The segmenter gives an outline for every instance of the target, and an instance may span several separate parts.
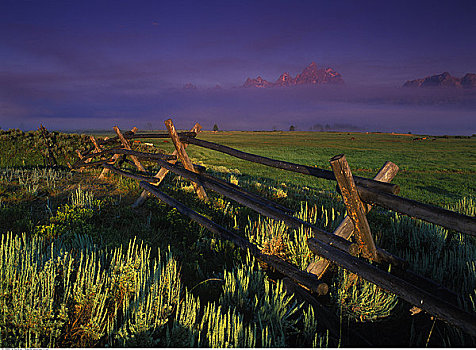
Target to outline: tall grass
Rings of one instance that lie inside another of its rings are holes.
[[[338,278],[334,281],[337,285],[333,288],[336,290],[336,302],[342,313],[348,318],[358,322],[362,322],[375,321],[390,316],[398,303],[398,299],[396,295],[386,292],[379,287],[356,276],[343,269],[339,269]]]
[[[304,270],[313,261],[318,258],[312,253],[307,244],[307,239],[311,237],[312,233],[310,229],[302,227],[295,229],[289,229],[283,222],[259,216],[256,220],[248,219],[248,224],[245,228],[245,234],[248,239],[259,247],[265,253],[279,256],[298,266]],[[333,231],[344,216],[344,211],[340,209],[335,209],[329,200],[322,200],[320,205],[316,204],[311,206],[306,202],[302,202],[300,210],[294,214],[296,217],[329,231]]]
[[[233,347],[329,346],[329,339],[312,308],[301,305],[285,291],[281,282],[270,280],[250,256],[245,258],[218,239],[210,238],[206,230],[198,229],[176,212],[151,207],[147,217],[124,206],[120,209],[121,222],[110,225],[97,215],[101,211],[113,215],[118,213],[118,203],[112,206],[97,200],[93,193],[79,188],[68,197],[69,202],[49,211],[48,222],[29,219],[31,226],[23,225],[21,230],[38,233],[35,237],[4,234],[1,241],[0,302],[0,342],[5,347],[105,346],[168,347]],[[413,269],[454,289],[460,296],[461,306],[470,312],[475,312],[476,290],[475,242],[472,238],[419,221],[382,210],[373,210],[368,219],[380,246],[410,261]],[[207,167],[219,176],[294,209],[296,216],[332,233],[345,215],[345,209],[332,187],[320,187],[320,182],[308,177],[298,186],[268,179],[266,172],[255,176],[228,167],[231,163],[221,163],[221,157],[218,164]],[[186,200],[192,206],[200,206],[209,215],[236,229],[244,230],[246,237],[266,253],[277,255],[303,269],[317,258],[308,248],[306,242],[312,233],[306,228],[289,229],[283,223],[255,215],[224,199],[213,197],[209,205]],[[382,320],[403,311],[397,297],[338,268],[338,273],[330,283],[329,306],[343,316],[349,324]],[[57,170],[34,168],[11,169],[0,170],[0,181],[28,194],[26,198],[37,195],[43,186],[54,189],[72,174]],[[99,243],[109,244],[120,234],[126,243],[130,227],[143,228],[138,234],[147,241],[162,244],[162,250],[153,255],[147,245],[132,241],[116,249],[103,249]],[[198,280],[210,278],[209,274],[222,279],[223,284],[203,299],[182,287],[182,281],[196,284]],[[473,341],[453,327],[437,325],[435,329],[444,345],[454,346],[471,345]],[[474,198],[466,198],[454,205],[451,209],[474,216],[476,209]],[[411,345],[424,346],[428,335],[419,330],[416,321],[409,341]],[[117,176],[117,184],[122,192],[138,192],[137,182]],[[162,187],[180,188],[184,199],[190,183],[168,177]],[[1,200],[0,205],[3,220],[12,220],[12,211]],[[182,270],[195,275],[182,279],[177,256],[183,257]],[[173,225],[178,228],[169,235],[163,233]],[[166,248],[176,243],[173,256]],[[233,268],[229,262],[233,259],[237,260]],[[11,161],[4,157],[1,164]]]
[[[476,271],[474,262],[476,261],[476,241],[473,237],[450,231],[442,227],[404,216],[394,214],[391,218],[391,226],[389,231],[383,238],[383,244],[410,263],[412,269],[441,283],[451,289],[464,296],[462,302],[468,310],[474,311],[473,303],[476,286]],[[451,209],[463,212],[469,215],[474,215],[476,208],[475,201],[471,198],[464,198]]]
[[[82,208],[86,208],[90,209],[94,208],[97,204],[97,201],[94,201],[94,196],[93,192],[82,190],[80,184],[77,189],[70,195],[70,200],[71,204],[73,207]]]
[[[233,309],[225,311],[222,306],[218,306],[214,303],[206,305],[200,326],[200,331],[198,341],[199,346],[216,348],[217,347],[255,347],[257,339],[256,325],[246,325],[243,320],[244,316],[238,313]]]
[[[213,347],[217,345],[239,347],[280,347],[289,346],[289,339],[295,337],[298,344],[309,346],[314,342],[321,344],[328,341],[328,335],[319,333],[317,328],[318,320],[310,306],[307,310],[291,296],[285,292],[282,281],[270,282],[257,264],[255,259],[248,253],[246,261],[237,265],[232,271],[225,271],[223,289],[217,305],[213,303],[207,306],[201,326],[202,331],[207,331],[206,338],[200,337],[201,345]]]
[[[21,188],[34,195],[36,194],[40,185],[52,190],[56,189],[60,180],[70,180],[72,176],[70,172],[62,170],[47,168],[41,168],[35,167],[31,169],[11,168],[7,167],[7,168],[0,169],[0,182],[11,183],[17,183]]]
[[[179,302],[180,286],[177,263],[168,252],[164,260],[150,258],[150,249],[131,241],[126,250],[118,249],[111,251],[88,249],[66,251],[56,242],[47,245],[40,239],[4,234],[0,246],[0,313],[0,336],[2,347],[39,347],[78,346],[85,347],[111,345],[157,345],[157,334],[172,315]]]
[[[298,329],[302,306],[285,292],[281,281],[275,284],[268,280],[250,254],[243,264],[237,264],[236,268],[224,272],[224,284],[218,303],[210,302],[202,307],[198,298],[182,288],[178,264],[169,251],[163,255],[159,250],[157,259],[151,259],[150,249],[143,244],[132,241],[125,247],[112,250],[103,250],[93,244],[87,237],[77,236],[77,240],[66,245],[60,240],[54,240],[49,244],[42,238],[15,235],[8,233],[3,235],[0,244],[0,343],[3,347],[72,347],[114,346],[127,347],[197,346],[214,347],[270,347],[286,346],[290,336],[297,336],[301,345],[309,345],[313,342],[323,345],[327,335],[317,334],[317,321],[311,309],[304,312],[303,333]]]

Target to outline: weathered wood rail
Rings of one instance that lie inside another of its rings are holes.
[[[410,270],[407,262],[375,245],[366,214],[376,205],[470,235],[476,235],[476,218],[467,216],[441,208],[399,197],[399,186],[389,183],[398,171],[398,166],[387,161],[374,179],[353,176],[344,155],[334,156],[330,161],[332,171],[273,159],[240,151],[232,148],[196,138],[202,128],[197,123],[190,132],[177,132],[171,120],[166,120],[168,133],[139,134],[135,128],[124,134],[115,126],[116,137],[98,141],[91,139],[94,145],[83,154],[72,168],[99,166],[104,168],[101,178],[108,171],[140,181],[140,187],[144,190],[134,205],[139,207],[149,195],[155,196],[214,233],[243,249],[249,250],[254,256],[285,276],[289,287],[304,296],[307,290],[319,295],[326,294],[328,286],[320,280],[331,262],[336,264],[396,295],[419,308],[460,328],[471,335],[476,336],[476,316],[459,308],[456,293]],[[185,149],[190,144],[225,153],[241,159],[285,170],[309,175],[337,182],[348,213],[334,233],[327,232],[294,216],[291,210],[227,182],[206,174],[203,167],[192,164]],[[310,250],[323,259],[311,263],[305,271],[276,256],[264,254],[260,249],[237,233],[223,227],[191,209],[159,190],[159,186],[169,171],[191,181],[199,198],[207,201],[205,189],[214,191],[254,210],[264,216],[284,222],[290,228],[306,227],[315,235],[307,241]],[[176,150],[171,155],[133,151],[129,140],[142,138],[171,138]],[[128,171],[114,165],[127,157],[131,157],[133,165],[137,168],[137,172]],[[160,168],[156,175],[147,173],[140,160],[155,162]],[[115,146],[106,150],[100,147],[110,145]],[[354,234],[356,243],[349,241]],[[317,303],[309,294],[306,298]],[[99,156],[101,160],[91,161]]]
[[[399,190],[398,185],[393,185],[369,179],[354,176],[354,180],[357,186],[359,195],[364,202],[381,206],[387,209],[417,218],[451,229],[464,233],[476,236],[476,219],[464,215],[431,205],[400,197],[395,195]],[[308,166],[281,161],[236,150],[232,148],[211,142],[183,136],[182,138],[185,142],[231,155],[238,158],[252,162],[290,171],[314,176],[320,178],[331,180],[336,180],[334,173],[330,171]]]

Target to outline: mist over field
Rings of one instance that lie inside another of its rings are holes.
[[[216,123],[221,130],[288,130],[292,124],[296,130],[349,130],[471,135],[476,132],[476,45],[471,44],[476,34],[476,1],[349,1],[286,1],[274,0],[248,1],[87,1],[72,2],[54,1],[3,0],[0,15],[0,128],[37,129],[40,123],[53,130],[111,129],[114,124],[123,128],[164,129],[163,120],[173,118],[179,128],[188,129],[197,121],[210,130]],[[446,73],[447,83],[472,75],[463,89],[461,80],[458,88],[401,88],[406,82],[430,77]],[[275,83],[284,76],[296,81],[291,87],[257,88],[240,88],[249,79],[262,78],[269,85],[290,85]]]
[[[23,129],[36,129],[42,122],[47,128],[60,130],[111,129],[114,124],[124,128],[137,126],[141,129],[164,129],[163,120],[173,118],[178,128],[188,129],[197,121],[206,129],[211,129],[216,123],[220,130],[288,130],[292,124],[299,131],[371,131],[443,135],[470,135],[476,132],[476,91],[467,89],[418,89],[414,88],[326,86],[261,89],[257,88],[206,88],[188,89],[162,88],[153,83],[142,81],[135,83],[112,84],[108,86],[51,84],[39,90],[31,83],[22,86],[22,94],[3,92],[0,124],[1,128],[19,127]]]

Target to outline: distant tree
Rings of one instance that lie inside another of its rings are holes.
[[[214,132],[217,132],[219,129],[217,124],[214,124],[213,129]]]
[[[289,131],[295,131],[295,126],[293,125],[291,125],[289,129]]]

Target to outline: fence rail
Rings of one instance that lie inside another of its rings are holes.
[[[336,180],[335,174],[331,171],[314,167],[287,162],[273,159],[237,150],[230,147],[203,140],[201,140],[184,136],[181,138],[184,142],[228,154],[237,158],[264,165],[293,172],[309,175],[324,179],[337,181]],[[371,179],[355,176],[355,181],[359,186],[371,188],[388,193],[399,193],[399,186],[395,184],[391,184],[378,181]]]
[[[123,134],[114,126],[117,137],[95,143],[93,147],[82,155],[72,167],[102,166],[104,171],[110,171],[140,181],[140,187],[145,190],[135,204],[140,205],[150,193],[214,233],[244,249],[248,249],[253,255],[292,280],[297,288],[302,286],[319,295],[327,293],[327,285],[319,280],[330,261],[395,294],[412,304],[458,327],[472,335],[476,335],[476,316],[458,308],[456,293],[410,270],[406,261],[376,246],[373,240],[366,216],[372,205],[377,205],[470,235],[476,235],[476,218],[397,196],[399,186],[389,183],[399,169],[394,163],[387,162],[374,179],[353,176],[343,155],[338,155],[330,160],[333,171],[273,159],[240,151],[232,148],[196,138],[201,128],[197,123],[191,132],[177,133],[171,120],[166,120],[168,134],[136,134],[136,128]],[[327,232],[292,215],[291,210],[227,182],[206,174],[200,167],[192,164],[185,150],[188,143],[227,154],[241,159],[281,169],[336,181],[341,189],[348,215],[334,233]],[[212,190],[254,210],[263,216],[282,221],[287,226],[293,228],[305,227],[313,232],[314,236],[307,241],[310,250],[328,261],[317,268],[313,263],[304,271],[278,257],[262,253],[259,248],[238,234],[215,223],[162,192],[158,187],[168,172],[172,172],[191,181],[200,199],[207,200],[205,189]],[[171,155],[132,151],[128,140],[139,138],[161,138],[170,137],[176,149]],[[126,171],[114,165],[119,159],[130,156],[139,172]],[[155,175],[146,173],[140,159],[157,163],[161,169]],[[111,145],[120,142],[122,146],[103,150],[100,146]],[[358,255],[374,260],[372,265]],[[352,243],[349,239],[354,233],[357,243]],[[102,157],[100,161],[90,161],[95,157]],[[181,162],[182,166],[176,165],[177,160]],[[388,273],[388,265],[393,266]]]
[[[354,180],[356,184],[360,196],[363,201],[372,204],[376,204],[390,210],[421,219],[447,228],[456,230],[460,232],[476,236],[476,219],[435,206],[396,196],[399,191],[399,186],[394,184],[390,184],[370,179],[354,176]],[[182,138],[185,142],[213,150],[228,154],[235,157],[268,166],[313,176],[324,179],[336,181],[336,177],[332,171],[317,168],[273,159],[244,152],[225,146],[211,142],[183,136]]]

